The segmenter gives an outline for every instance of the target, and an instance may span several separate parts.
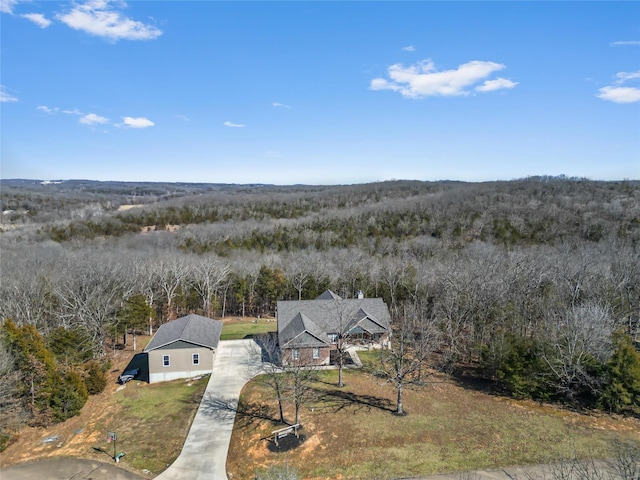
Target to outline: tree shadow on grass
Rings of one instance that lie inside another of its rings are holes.
[[[262,404],[253,404],[245,402],[241,399],[238,405],[238,409],[236,413],[236,425],[240,428],[252,427],[253,425],[262,421],[268,421],[275,425],[280,424],[279,420],[270,414],[270,409],[268,405]]]
[[[261,421],[267,420],[275,424],[279,423],[277,419],[270,415],[268,406],[263,404],[254,404],[248,403],[242,400],[229,399],[219,396],[206,393],[201,402],[201,410],[204,415],[222,421],[232,422],[235,417],[236,425],[240,428],[247,428]]]
[[[476,367],[464,366],[456,366],[449,372],[449,377],[453,382],[455,384],[465,389],[480,392],[494,396],[504,396],[509,394],[505,390],[500,388],[498,384],[482,376]]]
[[[328,411],[334,413],[345,411],[355,413],[363,410],[370,411],[374,409],[391,412],[395,411],[394,405],[389,399],[368,395],[360,395],[349,391],[330,389],[332,390],[323,390],[317,389],[318,400],[322,403],[319,407],[314,407],[321,411]]]

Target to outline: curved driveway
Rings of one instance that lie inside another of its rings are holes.
[[[160,480],[196,480],[200,479],[215,480],[227,479],[226,470],[226,462],[240,391],[247,381],[260,372],[261,364],[261,350],[253,340],[220,341],[215,357],[212,374],[180,455],[172,465],[155,479]]]

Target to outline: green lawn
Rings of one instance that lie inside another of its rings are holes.
[[[226,323],[223,326],[220,340],[231,340],[249,338],[255,335],[273,332],[277,331],[277,324],[274,320],[269,321],[268,320],[256,320],[243,320]]]
[[[153,384],[134,381],[127,383],[125,388],[115,394],[119,412],[112,418],[105,419],[104,431],[115,431],[118,435],[118,451],[126,453],[125,461],[137,470],[146,469],[158,474],[174,461],[180,452],[203,393],[209,379],[208,375],[196,381],[178,380]],[[105,443],[102,447],[111,454],[113,446]]]

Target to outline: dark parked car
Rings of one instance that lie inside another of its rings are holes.
[[[123,384],[124,384],[133,379],[138,375],[139,371],[139,369],[131,369],[133,370],[128,370],[126,371],[118,377],[118,383]]]

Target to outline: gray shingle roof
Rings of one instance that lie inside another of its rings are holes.
[[[340,299],[341,301],[341,297],[336,294],[332,291],[331,290],[327,290],[324,292],[319,296],[318,296],[316,300],[333,300]]]
[[[359,327],[371,333],[382,333],[390,330],[390,316],[387,306],[381,298],[343,299],[329,291],[314,300],[290,301],[277,301],[278,338],[281,346],[286,348],[298,343],[298,341],[312,341],[305,336],[299,337],[304,331],[327,342],[328,338],[327,334],[344,332]]]
[[[219,340],[223,322],[193,314],[162,324],[147,346],[144,351],[147,352],[180,340],[213,349],[217,347]]]
[[[286,326],[283,330],[279,338],[281,345],[287,348],[300,347],[325,346],[329,344],[326,333],[321,330],[309,317],[299,312]]]

